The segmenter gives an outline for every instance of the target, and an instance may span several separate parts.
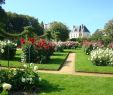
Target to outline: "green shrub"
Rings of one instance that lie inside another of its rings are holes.
[[[88,56],[93,49],[93,46],[92,45],[88,45],[90,46],[85,47],[85,52]]]

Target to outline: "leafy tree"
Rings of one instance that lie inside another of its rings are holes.
[[[5,4],[5,0],[0,0],[0,4]]]
[[[8,12],[7,15],[8,15],[8,19],[6,27],[6,31],[13,34],[18,33],[20,33],[24,31],[24,27],[28,26],[32,26],[34,29],[34,31],[32,31],[38,35],[42,35],[43,33],[43,29],[40,25],[38,21],[38,20],[33,17],[31,17],[27,15],[21,15],[14,13]]]
[[[52,38],[52,36],[51,31],[47,30],[45,30],[45,37],[49,42]]]
[[[40,25],[44,30],[44,25],[43,20],[40,24]]]
[[[69,36],[69,28],[68,30],[67,26],[60,22],[55,22],[57,21],[53,22],[50,24],[50,26],[49,30],[52,31],[52,35],[54,39],[64,41],[68,39],[69,38],[68,34]]]
[[[97,41],[98,40],[102,40],[103,38],[104,33],[103,30],[98,29],[92,34],[91,39]]]
[[[106,23],[104,28],[105,30],[106,35],[108,35],[108,36],[113,38],[113,19],[111,20],[110,20]]]

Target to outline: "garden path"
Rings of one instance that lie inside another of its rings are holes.
[[[93,73],[80,72],[76,72],[75,69],[75,62],[76,58],[75,53],[70,53],[67,59],[62,67],[59,71],[55,71],[43,70],[38,70],[39,72],[46,73],[59,74],[69,74],[74,75],[87,76],[94,76],[107,77],[113,77],[113,74],[107,74]]]

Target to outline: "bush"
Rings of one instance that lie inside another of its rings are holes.
[[[5,59],[13,59],[16,53],[16,46],[18,46],[14,43],[8,40],[9,41],[0,41],[0,56],[1,54],[0,58]]]
[[[39,88],[40,81],[40,77],[39,77],[37,72],[36,74],[37,67],[36,66],[32,66],[28,67],[26,64],[25,67],[23,70],[18,69],[16,70],[0,70],[0,80],[1,84],[6,83],[8,83],[12,85],[12,86],[11,90],[14,91],[22,91],[35,90]]]
[[[29,42],[26,41],[23,46],[22,63],[23,62],[32,63],[30,62],[35,63],[45,63],[49,60],[51,55],[53,54],[54,50],[54,45],[50,42],[45,41],[47,40],[41,39],[40,40],[35,42],[36,43],[32,43],[28,41]]]
[[[106,48],[108,49],[104,49],[98,48],[98,49],[91,51],[91,61],[92,61],[94,65],[98,66],[102,66],[113,65],[113,50]]]
[[[93,49],[93,46],[92,45],[88,45],[90,46],[85,47],[85,52],[88,56]]]

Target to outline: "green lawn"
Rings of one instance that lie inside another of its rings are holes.
[[[105,73],[113,73],[113,66],[96,66],[92,64],[91,60],[89,60],[90,58],[90,56],[85,54],[83,50],[82,49],[78,49],[74,52],[76,52],[76,60],[75,65],[76,71],[90,72],[94,72]]]
[[[49,74],[45,74],[39,73],[39,74],[43,80],[43,82],[42,80],[43,86],[41,88],[40,94],[36,94],[39,95],[113,95],[113,78],[96,77],[91,77],[81,76],[65,75]]]
[[[42,69],[56,70],[57,70],[64,61],[67,56],[69,52],[69,50],[65,50],[64,52],[54,52],[53,56],[51,56],[51,60],[49,61],[47,62],[49,63],[43,64],[34,64],[39,66],[37,67],[40,69]],[[20,62],[21,58],[21,53],[23,52],[19,50],[19,51],[16,52],[16,55],[13,61],[12,59],[10,62],[10,67],[22,67],[23,65],[24,64]],[[8,66],[8,61],[4,60],[0,60],[1,67],[2,66]]]

